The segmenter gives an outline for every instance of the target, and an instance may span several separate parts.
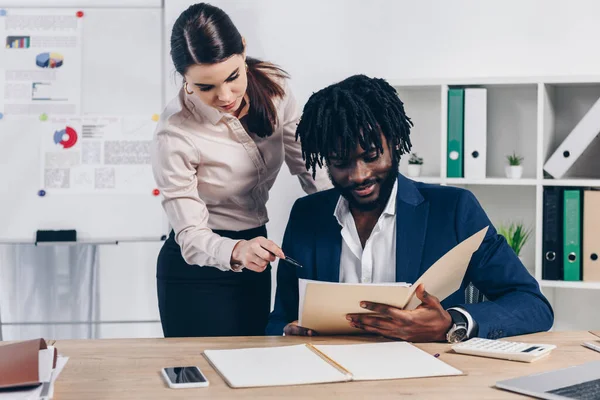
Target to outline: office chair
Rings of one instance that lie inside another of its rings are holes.
[[[465,290],[465,303],[468,304],[473,304],[482,302],[486,300],[485,296],[471,283],[470,282],[468,286]]]

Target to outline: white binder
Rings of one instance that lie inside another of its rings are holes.
[[[464,130],[464,177],[474,179],[482,179],[486,178],[486,162],[487,132],[487,89],[483,88],[466,88],[465,93]]]
[[[556,179],[562,178],[565,174],[600,132],[600,99],[598,99],[590,109],[577,124],[544,165],[544,170],[549,174]]]

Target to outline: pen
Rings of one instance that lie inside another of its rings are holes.
[[[297,267],[302,268],[302,265],[298,262],[291,258],[286,256],[285,258],[281,258],[279,259],[287,262],[289,262],[288,263]],[[274,253],[267,249],[263,247],[263,249],[267,250],[269,253],[275,256],[276,256]]]
[[[297,267],[302,268],[302,265],[293,259],[289,257],[285,257],[287,258],[281,259],[281,260],[285,261]]]

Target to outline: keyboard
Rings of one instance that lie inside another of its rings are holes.
[[[573,399],[588,400],[600,400],[600,379],[593,380],[549,391],[547,393],[563,396],[567,398]]]

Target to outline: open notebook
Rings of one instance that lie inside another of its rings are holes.
[[[455,375],[461,375],[462,372],[407,342],[390,342],[347,345],[315,345],[307,344],[278,347],[223,350],[204,350],[205,357],[221,375],[230,387],[237,388],[296,385],[356,381],[413,378]]]

